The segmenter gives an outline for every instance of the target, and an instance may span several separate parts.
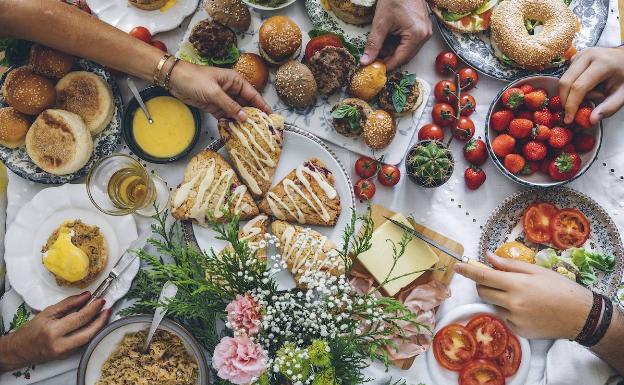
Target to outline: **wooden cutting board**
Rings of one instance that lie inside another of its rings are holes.
[[[432,267],[439,268],[446,267],[446,271],[432,271],[426,272],[416,279],[408,286],[399,292],[397,296],[406,291],[410,290],[414,287],[420,285],[425,284],[435,279],[441,282],[448,287],[454,274],[453,266],[457,261],[445,253],[435,248],[431,247],[434,253],[439,257],[439,262]],[[414,229],[434,241],[460,255],[463,255],[464,247],[459,243],[422,225],[417,223],[408,217]],[[374,230],[387,221],[384,217],[392,217],[396,213],[378,205],[371,205],[371,216],[374,223]],[[402,369],[409,369],[413,364],[415,357],[408,359],[391,361],[391,364]],[[355,260],[353,269],[364,274],[366,270]]]

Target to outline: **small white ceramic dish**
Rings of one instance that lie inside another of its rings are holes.
[[[273,11],[277,10],[282,9],[291,5],[297,1],[298,0],[288,0],[281,4],[276,7],[270,7],[261,5],[247,0],[243,0],[244,3],[250,7],[258,10],[265,11]]]
[[[484,304],[470,304],[458,307],[448,312],[437,324],[435,330],[435,334],[444,327],[452,323],[466,324],[471,318],[478,314],[487,313],[496,315],[495,309],[491,306]],[[427,361],[428,371],[434,384],[438,384],[453,385],[458,384],[458,372],[454,372],[446,369],[439,365],[435,358],[432,347],[427,352]],[[506,385],[524,385],[529,373],[531,357],[531,351],[529,343],[527,339],[517,336],[521,346],[522,352],[522,361],[516,374],[506,379]]]
[[[86,290],[93,292],[106,277],[133,240],[137,238],[137,231],[134,218],[130,215],[116,217],[103,214],[90,202],[84,184],[66,184],[59,187],[53,187],[42,190],[29,202],[20,209],[15,220],[8,228],[5,238],[5,259],[8,278],[12,286],[24,299],[32,309],[41,310],[69,296],[78,294]],[[54,277],[43,265],[41,249],[53,231],[65,221],[80,219],[85,223],[99,227],[107,243],[108,249],[108,258],[106,266],[95,280],[86,288],[58,286]],[[139,268],[140,262],[138,257],[110,287],[105,294],[106,307],[110,307],[127,293]]]

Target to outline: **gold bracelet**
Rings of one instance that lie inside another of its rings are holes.
[[[167,53],[163,55],[163,56],[159,61],[154,73],[153,78],[153,83],[157,85],[161,85],[160,80],[160,75],[163,68],[166,63],[166,62],[173,56]]]
[[[174,62],[173,63],[169,69],[165,77],[163,87],[164,88],[169,91],[170,89],[170,82],[173,69],[180,60],[179,58],[175,58]]]

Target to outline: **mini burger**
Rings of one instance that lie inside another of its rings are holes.
[[[384,110],[400,116],[411,113],[417,109],[423,103],[423,89],[415,74],[409,74],[405,72],[394,72],[388,79],[384,87],[379,94],[379,105]]]
[[[348,98],[341,101],[331,109],[332,124],[336,131],[340,134],[347,137],[359,137],[362,133],[368,117],[373,111],[369,104],[360,99],[354,98]]]
[[[302,34],[298,25],[288,17],[284,16],[274,16],[267,19],[261,26],[259,32],[259,51],[262,57],[269,63],[273,65],[280,65],[298,56],[301,50],[302,40]]]
[[[311,57],[307,63],[315,78],[318,86],[319,92],[324,95],[331,95],[341,90],[348,85],[349,81],[357,66],[355,59],[344,47],[327,46],[318,51]]]
[[[500,1],[498,0],[430,0],[430,4],[432,11],[441,22],[451,30],[461,33],[474,33],[489,30],[492,11]]]
[[[303,109],[308,107],[315,103],[317,92],[317,86],[316,81],[311,71],[305,64],[292,60],[284,64],[277,70],[275,78],[275,88],[277,93],[280,98],[287,106],[299,109]]]
[[[370,24],[373,20],[377,0],[328,0],[328,3],[331,9],[336,16],[343,21],[350,24],[361,25]]]
[[[248,81],[258,92],[262,92],[268,82],[269,74],[267,66],[262,58],[258,55],[254,53],[242,53],[232,69],[236,71],[242,75],[244,79]]]
[[[223,67],[232,65],[236,62],[239,56],[239,51],[237,47],[237,37],[233,30],[223,25],[211,20],[206,19],[201,21],[193,27],[191,34],[189,38],[189,42],[200,59],[190,61],[199,63]],[[186,60],[186,57],[181,57]]]

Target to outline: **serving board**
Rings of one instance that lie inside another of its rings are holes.
[[[448,287],[454,274],[454,267],[456,260],[447,254],[435,248],[431,247],[432,251],[438,256],[439,260],[432,268],[439,268],[446,267],[445,271],[430,271],[424,273],[396,295],[399,296],[403,293],[412,289],[417,286],[427,283],[436,279]],[[408,220],[415,230],[431,239],[439,244],[462,256],[465,248],[459,243],[414,221],[410,216]],[[396,213],[382,206],[376,205],[371,205],[371,217],[374,223],[374,231],[387,221],[385,217],[392,218]],[[412,365],[416,357],[411,357],[413,358],[391,361],[392,364],[402,369],[409,369]],[[368,274],[358,261],[355,260],[353,267],[358,273]]]

